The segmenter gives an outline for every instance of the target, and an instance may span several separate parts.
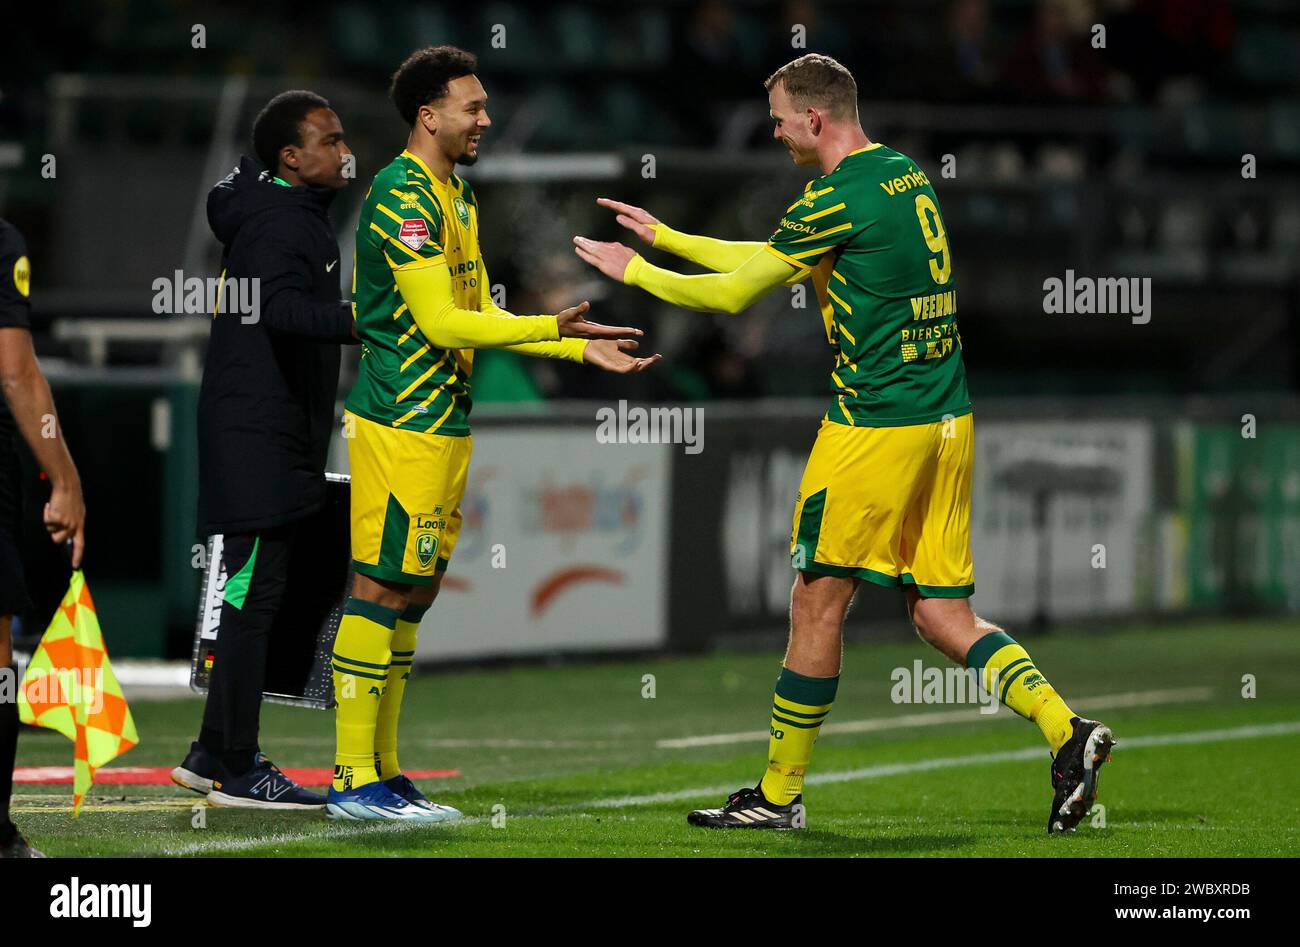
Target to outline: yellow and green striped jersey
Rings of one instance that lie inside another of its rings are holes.
[[[454,436],[468,436],[473,349],[442,349],[432,346],[418,328],[397,287],[393,270],[407,263],[443,258],[451,274],[455,307],[480,310],[482,269],[478,237],[478,209],[470,185],[454,174],[443,185],[418,157],[405,150],[375,176],[364,202],[357,230],[353,282],[353,312],[362,350],[358,380],[345,404],[349,412],[395,428]]]
[[[831,379],[834,400],[826,418],[847,425],[894,426],[928,423],[971,411],[956,319],[956,296],[952,258],[944,224],[930,180],[909,157],[877,143],[848,154],[833,171],[809,183],[800,199],[790,206],[765,247],[790,264],[810,268],[829,342],[837,352]]]

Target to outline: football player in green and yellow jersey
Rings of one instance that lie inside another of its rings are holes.
[[[453,169],[476,161],[480,137],[490,122],[474,56],[447,46],[416,50],[395,73],[390,94],[411,130],[406,149],[376,175],[363,205],[357,232],[353,292],[356,332],[363,345],[358,381],[346,402],[345,427],[350,459],[352,556],[356,578],[334,645],[337,753],[326,815],[334,819],[443,821],[459,817],[457,810],[429,802],[402,772],[397,757],[397,724],[406,681],[411,671],[419,622],[435,598],[457,540],[472,443],[469,426],[471,380],[475,348],[500,348],[531,356],[585,362],[618,373],[641,372],[659,359],[632,357],[640,330],[587,323],[585,302],[555,315],[515,316],[493,304],[479,241],[478,205],[472,189]]]
[[[687,309],[736,313],[779,286],[812,277],[833,359],[830,400],[796,497],[790,547],[796,578],[792,593],[790,640],[771,709],[768,766],[758,785],[735,792],[721,808],[696,810],[687,819],[693,825],[724,828],[791,828],[805,825],[801,791],[817,735],[833,704],[840,672],[843,618],[859,581],[904,588],[911,619],[922,637],[952,660],[978,672],[985,689],[1018,714],[1037,723],[1050,747],[1054,796],[1047,831],[1073,830],[1096,796],[1097,773],[1115,739],[1107,726],[1075,715],[1021,646],[1000,628],[976,616],[968,604],[975,585],[969,537],[973,423],[957,323],[957,293],[949,238],[931,180],[912,158],[869,139],[859,123],[856,85],[850,72],[830,57],[810,53],[778,70],[766,83],[774,132],[798,166],[820,167],[821,173],[786,210],[767,242],[724,241],[676,232],[640,208],[604,199],[598,201],[646,243],[715,271],[690,277],[656,267],[623,245],[575,238],[577,254],[609,276]]]

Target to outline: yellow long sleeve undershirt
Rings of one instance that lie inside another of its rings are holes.
[[[489,309],[477,311],[458,308],[455,304],[451,278],[442,256],[397,267],[393,272],[400,293],[418,327],[430,344],[443,349],[476,348],[501,348],[536,356],[581,361],[586,339],[560,339],[556,315],[515,316],[492,304]],[[480,299],[491,301],[484,274]]]
[[[563,338],[556,341],[518,343],[500,347],[505,350],[532,357],[546,358],[583,363],[585,350],[589,340],[573,338]],[[491,284],[481,257],[478,266],[480,277],[480,312],[489,313],[501,317],[515,318],[512,314],[496,305],[492,298],[490,290]]]
[[[653,246],[717,272],[731,272],[738,269],[763,247],[764,243],[752,241],[730,241],[699,235],[688,234],[677,231],[664,223],[649,225],[655,234]]]
[[[420,331],[433,346],[445,349],[470,348],[497,348],[524,342],[557,341],[559,337],[556,316],[509,317],[458,308],[455,303],[451,280],[444,257],[440,256],[428,260],[410,263],[393,270],[398,289]]]
[[[500,347],[503,350],[534,357],[569,361],[582,364],[587,344],[592,340],[573,338],[563,338],[557,341],[519,343]]]
[[[743,311],[772,289],[807,275],[808,270],[795,267],[765,249],[766,244],[759,244],[760,248],[734,270],[700,275],[683,275],[654,266],[637,254],[630,261],[624,275],[624,282],[642,289],[671,304],[698,311],[734,314]]]

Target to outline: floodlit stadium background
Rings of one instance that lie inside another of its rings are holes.
[[[0,77],[0,212],[25,232],[31,252],[37,344],[85,484],[89,521],[86,568],[114,656],[188,658],[197,611],[195,404],[208,318],[153,313],[154,279],[217,275],[219,248],[203,217],[206,190],[235,164],[258,108],[278,90],[310,87],[332,100],[358,158],[357,178],[333,205],[348,288],[355,220],[369,177],[403,146],[405,130],[386,96],[387,76],[415,46],[450,42],[477,52],[494,122],[470,178],[481,201],[484,255],[513,312],[551,312],[587,297],[602,320],[643,325],[665,364],[633,380],[491,352],[475,367],[475,454],[463,537],[420,655],[477,660],[526,655],[768,646],[781,640],[791,576],[785,552],[798,476],[827,400],[829,357],[814,301],[778,291],[738,318],[680,312],[595,276],[570,251],[573,234],[625,239],[594,198],[611,195],[643,206],[680,230],[763,240],[807,179],[771,141],[762,78],[807,50],[834,54],[856,73],[867,134],[914,157],[935,181],[955,254],[963,348],[979,431],[974,531],[978,610],[1013,629],[1196,614],[1294,613],[1300,605],[1300,17],[1286,0],[738,2],[401,4],[251,4],[62,2],[59,30],[5,38]],[[704,447],[597,443],[597,410],[619,403],[701,408]],[[1043,282],[1067,274],[1152,279],[1152,316],[1046,314]],[[851,636],[905,634],[898,594],[866,588],[850,619]],[[65,578],[33,515],[26,545],[33,582],[52,606]],[[346,355],[340,400],[354,379],[356,349]],[[346,471],[346,451],[337,443],[330,469]]]

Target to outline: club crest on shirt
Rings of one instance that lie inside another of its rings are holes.
[[[413,250],[419,250],[429,239],[429,231],[426,220],[420,218],[402,220],[399,233],[399,240]]]
[[[455,212],[461,224],[464,228],[468,229],[470,225],[470,219],[468,207],[465,201],[461,197],[457,196],[453,202]]]

